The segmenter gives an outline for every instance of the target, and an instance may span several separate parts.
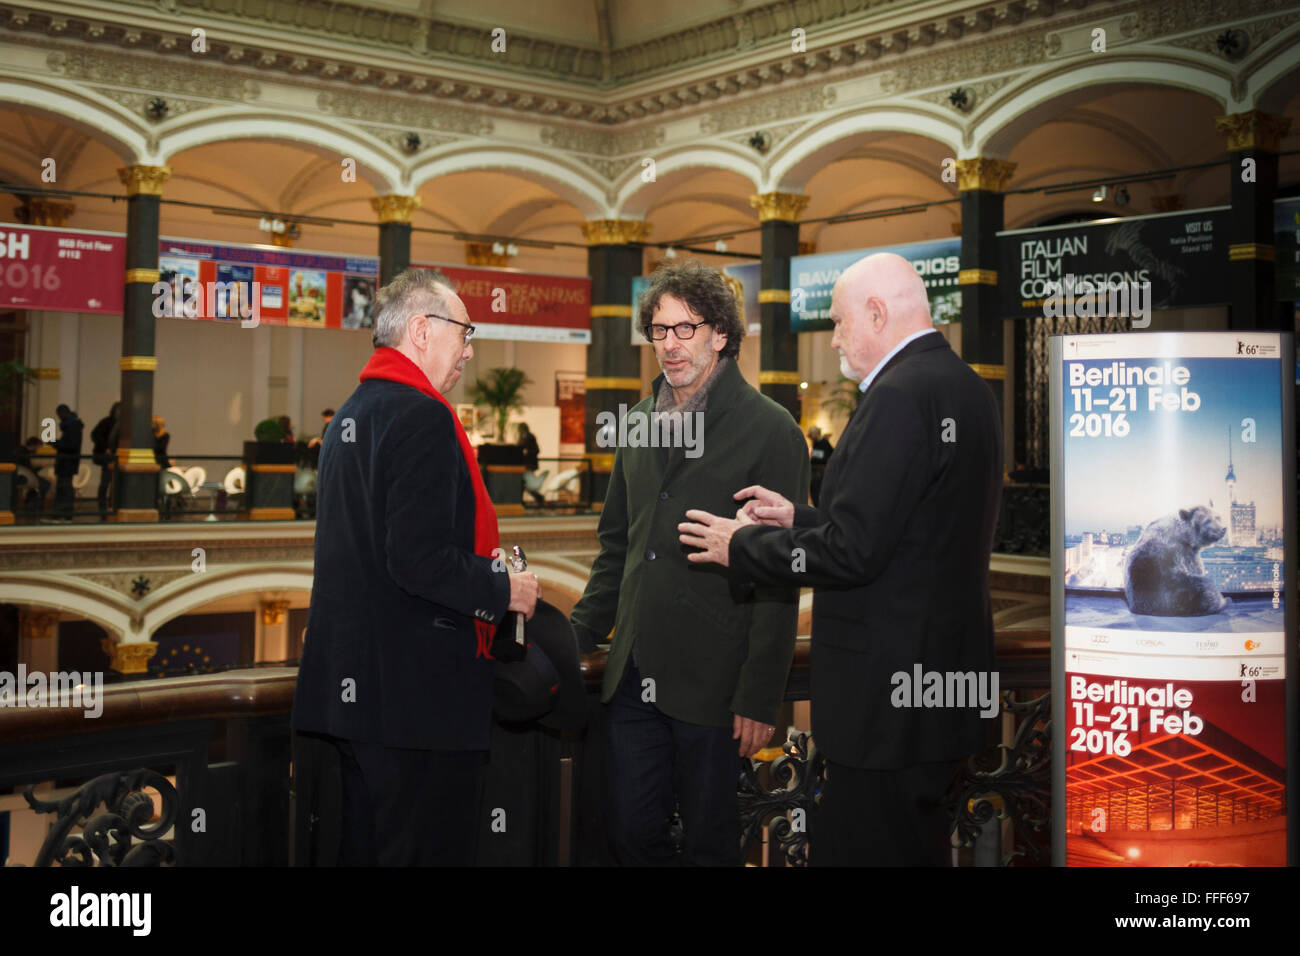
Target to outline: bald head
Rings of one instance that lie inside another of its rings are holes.
[[[910,335],[933,327],[924,282],[909,261],[895,253],[878,253],[857,261],[842,273],[833,289],[831,313],[835,324],[832,346],[841,354],[841,371],[856,382],[864,379],[897,344]]]

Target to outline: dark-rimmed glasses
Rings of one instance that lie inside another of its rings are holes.
[[[436,314],[423,314],[427,318],[438,318],[456,325],[460,326],[466,330],[463,336],[463,344],[468,344],[475,334],[476,328],[473,324],[465,323]]]
[[[706,322],[692,323],[686,322],[670,326],[651,324],[643,331],[647,338],[657,341],[666,339],[669,329],[673,330],[674,334],[679,341],[684,341],[693,338],[697,329],[710,323]]]

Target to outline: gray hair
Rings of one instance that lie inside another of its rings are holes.
[[[413,313],[435,313],[446,315],[449,311],[448,293],[454,292],[451,281],[440,270],[408,268],[396,276],[376,294],[375,317],[372,341],[374,347],[397,347],[403,338],[408,317]]]

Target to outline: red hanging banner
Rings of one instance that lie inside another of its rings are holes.
[[[9,308],[90,313],[121,314],[123,307],[125,256],[125,237],[119,234],[72,231],[47,227],[0,224],[0,308]]]

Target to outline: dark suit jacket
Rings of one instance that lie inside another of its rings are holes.
[[[421,749],[486,750],[489,745],[493,675],[493,662],[476,658],[475,617],[499,623],[509,602],[508,574],[492,571],[492,559],[473,554],[475,501],[470,476],[458,444],[451,413],[439,402],[413,388],[383,379],[363,382],[338,411],[337,421],[356,425],[327,429],[320,458],[313,592],[292,718],[294,728],[396,747]],[[355,701],[344,700],[344,680],[354,681]]]
[[[961,757],[983,748],[984,726],[977,706],[961,709],[894,708],[892,675],[920,663],[926,672],[990,672],[994,665],[988,567],[999,506],[1002,472],[1000,413],[990,388],[950,348],[940,333],[930,333],[910,343],[889,361],[862,397],[827,467],[819,508],[796,507],[795,528],[747,527],[735,533],[729,559],[737,584],[801,584],[814,587],[811,682],[813,733],[818,747],[831,761],[861,768],[886,769]],[[792,570],[792,552],[801,548],[807,570]]]
[[[57,477],[75,476],[79,470],[84,427],[82,420],[73,412],[60,420],[61,433],[54,446],[56,450],[55,473]]]
[[[702,454],[690,459],[683,448],[622,447],[617,451],[598,529],[601,548],[583,596],[571,613],[571,621],[583,647],[614,634],[604,673],[602,700],[610,700],[634,654],[641,676],[655,680],[655,705],[666,715],[696,725],[731,726],[733,713],[774,725],[781,702],[793,652],[797,615],[797,587],[761,588],[744,604],[734,601],[724,568],[688,562],[676,528],[691,508],[731,517],[739,505],[731,496],[746,485],[760,483],[794,500],[806,501],[809,483],[807,450],[796,422],[786,410],[747,384],[731,360],[710,387],[703,422]],[[654,394],[634,407],[631,412],[650,412],[664,378],[654,382]]]

